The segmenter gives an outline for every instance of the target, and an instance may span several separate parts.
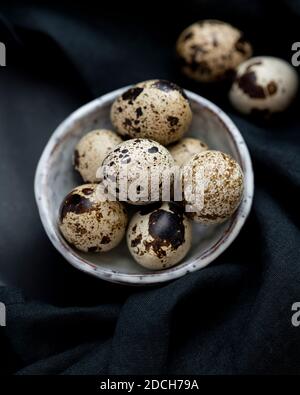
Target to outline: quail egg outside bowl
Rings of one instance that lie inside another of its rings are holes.
[[[80,108],[65,119],[58,127],[50,138],[42,154],[37,167],[35,177],[35,196],[41,220],[48,236],[54,246],[70,264],[82,271],[104,280],[131,285],[147,285],[173,280],[189,273],[203,268],[216,259],[221,253],[225,251],[238,235],[250,211],[252,204],[254,185],[251,159],[245,142],[237,127],[223,111],[210,101],[192,92],[185,91],[190,101],[193,114],[193,121],[185,137],[193,137],[201,139],[212,149],[222,151],[232,156],[240,165],[244,174],[244,194],[240,205],[232,217],[223,223],[209,226],[193,223],[193,236],[192,247],[184,259],[178,265],[159,271],[152,271],[137,264],[129,253],[126,243],[126,238],[113,250],[106,252],[98,253],[80,252],[68,244],[59,231],[58,222],[59,207],[65,195],[73,188],[82,183],[72,166],[72,157],[74,148],[82,136],[91,130],[100,129],[113,129],[110,119],[110,112],[111,106],[115,99],[130,87],[126,87],[107,94],[88,103]]]

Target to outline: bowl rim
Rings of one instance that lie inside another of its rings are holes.
[[[182,264],[165,270],[146,273],[124,273],[100,267],[90,262],[77,254],[62,237],[55,225],[50,219],[48,203],[45,198],[46,181],[49,168],[49,158],[65,134],[65,130],[69,128],[71,124],[92,112],[114,99],[132,86],[127,86],[113,91],[93,100],[82,106],[69,115],[55,130],[48,141],[39,160],[35,173],[34,186],[34,193],[41,221],[48,237],[54,246],[71,265],[82,271],[107,281],[130,285],[146,285],[159,283],[172,280],[181,277],[186,274],[203,268],[213,261],[226,250],[238,235],[248,216],[252,205],[254,189],[254,179],[251,158],[245,141],[237,127],[229,117],[217,105],[197,94],[184,89],[188,98],[215,114],[224,125],[234,144],[239,157],[239,161],[244,173],[244,195],[239,207],[234,214],[228,221],[228,225],[217,242],[186,265]]]

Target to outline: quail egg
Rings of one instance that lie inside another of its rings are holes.
[[[181,65],[181,69],[184,74],[191,78],[201,82],[209,82],[219,80],[231,75],[236,67],[251,56],[252,52],[251,44],[244,40],[242,32],[229,24],[218,20],[202,20],[191,25],[182,32],[179,37],[176,46],[177,52]]]
[[[167,149],[156,141],[145,139],[130,139],[118,145],[105,159],[102,166],[102,174],[103,184],[107,187],[109,192],[120,200],[135,204],[147,204],[153,201],[160,200],[162,191],[164,177],[168,175],[168,171],[174,166],[174,161],[171,155]]]
[[[238,163],[229,155],[219,151],[207,150],[192,157],[186,165],[184,169],[190,170],[190,176],[186,177],[187,171],[183,173],[185,199],[190,209],[187,213],[188,217],[199,223],[206,224],[222,223],[232,215],[239,205],[242,198],[244,180],[243,173]],[[194,194],[198,185],[202,188],[197,190],[202,194],[202,199],[197,200],[197,206],[192,198],[195,198]]]
[[[64,199],[60,208],[59,227],[63,235],[68,242],[79,250],[87,252],[97,252],[110,250],[119,244],[124,235],[127,224],[127,216],[126,211],[120,202],[105,200],[105,197],[98,188],[98,184],[84,184],[73,189]]]
[[[146,206],[132,217],[127,232],[127,242],[129,250],[135,261],[146,268],[154,270],[161,270],[172,266],[176,264],[185,257],[191,247],[192,233],[191,224],[182,211],[175,203],[162,203],[153,208],[153,206]]]
[[[74,153],[73,161],[75,169],[79,172],[85,182],[96,182],[97,180],[96,174],[98,169],[109,152],[113,150],[115,146],[122,142],[122,139],[117,134],[112,131],[104,129],[100,129],[89,132],[81,138],[76,147]]]
[[[164,145],[167,145],[180,139],[188,129],[192,119],[192,114],[188,99],[183,90],[172,82],[161,80],[152,80],[139,83],[128,90],[115,100],[111,109],[111,121],[119,134],[133,138],[147,138],[152,139]]]
[[[208,146],[202,141],[198,139],[194,138],[186,137],[188,138],[184,138],[177,143],[169,147],[169,150],[174,160],[176,165],[181,166],[188,162],[194,154],[202,152],[208,149]]]
[[[284,60],[273,57],[262,56],[252,58],[240,65],[237,70],[236,76],[231,88],[229,95],[230,100],[234,107],[241,113],[259,115],[267,115],[285,110],[290,104],[297,93],[298,85],[298,75],[291,65]]]

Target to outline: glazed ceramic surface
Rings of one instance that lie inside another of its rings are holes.
[[[128,252],[125,237],[121,244],[112,251],[97,254],[80,252],[68,245],[59,232],[57,219],[60,204],[65,195],[74,187],[82,183],[72,166],[72,155],[76,144],[82,136],[91,130],[98,128],[112,129],[109,115],[111,105],[115,98],[129,87],[126,87],[103,96],[83,106],[72,114],[56,129],[46,146],[38,164],[35,177],[35,195],[41,219],[45,229],[51,241],[57,250],[64,256],[66,260],[78,269],[105,280],[115,282],[135,285],[152,284],[172,280],[193,271],[202,269],[219,256],[234,240],[243,226],[251,207],[253,196],[253,176],[251,160],[244,140],[237,128],[225,113],[220,110],[217,106],[197,94],[186,91],[191,103],[193,114],[193,121],[187,136],[197,137],[206,142],[211,149],[220,150],[233,156],[239,163],[243,170],[245,178],[245,184],[243,200],[237,211],[229,220],[222,224],[206,226],[193,223],[193,244],[191,250],[183,261],[174,267],[161,271],[150,271],[136,264]]]

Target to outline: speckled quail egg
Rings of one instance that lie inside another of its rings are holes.
[[[192,186],[191,192],[196,191],[196,186],[202,184],[202,200],[200,206],[195,206],[194,202],[189,199],[185,193],[187,204],[194,209],[186,214],[197,223],[208,224],[221,223],[230,217],[235,211],[239,205],[242,198],[244,180],[243,173],[238,163],[229,155],[219,151],[208,150],[197,154],[186,164],[185,169],[190,169],[191,176],[186,178],[183,172],[184,186],[184,192],[186,192],[188,185]]]
[[[102,174],[103,184],[105,184],[111,194],[120,200],[135,204],[147,204],[153,201],[161,199],[162,186],[162,182],[165,172],[174,167],[174,161],[168,150],[163,146],[157,142],[149,139],[130,139],[118,145],[105,159],[102,166]]]
[[[262,56],[252,58],[238,66],[236,77],[232,85],[229,95],[230,101],[236,109],[245,114],[264,115],[283,111],[288,107],[297,93],[298,85],[298,75],[291,65],[284,60],[273,57]]]
[[[116,129],[119,134],[133,138],[147,138],[152,139],[164,145],[167,145],[180,139],[188,129],[192,119],[192,114],[189,102],[187,97],[182,89],[173,83],[165,80],[150,80],[145,82],[139,83],[128,90],[115,100],[111,109],[111,120]]]
[[[64,199],[60,208],[59,227],[63,235],[67,241],[81,251],[90,252],[97,252],[110,250],[119,244],[124,235],[127,224],[127,213],[121,202],[105,200],[98,188],[98,184],[84,184],[73,189]]]
[[[201,82],[209,82],[222,79],[233,74],[234,69],[242,62],[249,58],[252,53],[252,48],[250,44],[244,40],[242,32],[229,24],[218,20],[202,20],[191,25],[184,30],[180,35],[177,42],[176,47],[181,66],[182,72],[189,77]]]
[[[191,224],[177,204],[172,203],[157,204],[155,208],[151,206],[147,206],[133,216],[130,222],[127,232],[127,242],[129,250],[136,262],[149,269],[156,270],[164,269],[172,266],[176,264],[185,257],[191,247],[192,233]]]
[[[187,137],[188,138],[184,138],[177,143],[169,147],[168,148],[174,160],[176,165],[181,166],[188,162],[194,154],[196,154],[204,151],[208,149],[208,147],[204,142],[200,140],[195,138]]]
[[[122,142],[122,139],[115,132],[104,129],[100,129],[89,132],[81,138],[76,147],[74,153],[73,161],[75,169],[79,172],[85,182],[96,182],[97,180],[96,174],[98,169],[109,152],[113,150],[115,146]]]

